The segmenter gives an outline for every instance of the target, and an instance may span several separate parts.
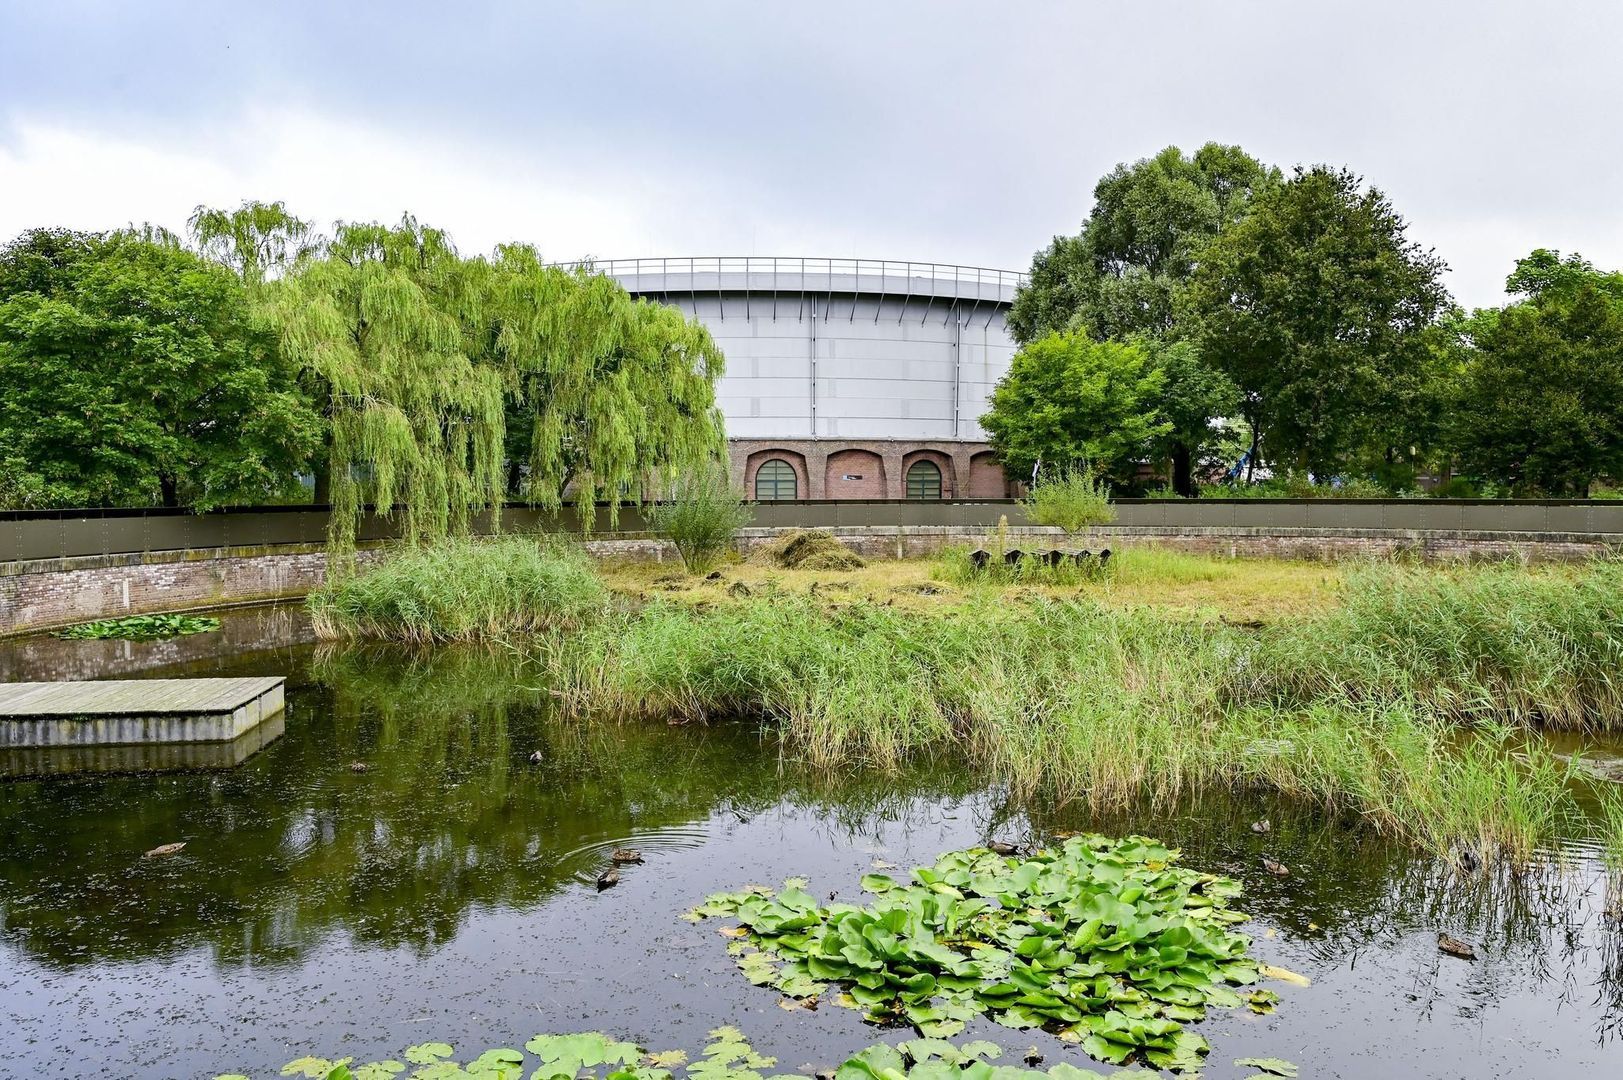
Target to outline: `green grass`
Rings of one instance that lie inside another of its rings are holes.
[[[451,539],[393,553],[376,567],[331,581],[307,600],[313,624],[321,639],[370,638],[417,644],[485,639],[534,631],[575,628],[591,620],[607,607],[608,594],[589,558],[578,549],[517,536],[494,539]]]
[[[1434,568],[1372,565],[1346,573],[1337,605],[1272,637],[1257,671],[1262,693],[1281,700],[1310,700],[1335,691],[1370,700],[1414,699],[1452,720],[1469,724],[1508,722],[1563,728],[1603,729],[1623,726],[1623,563],[1599,560],[1578,571],[1532,570],[1511,564],[1440,572]]]
[[[1538,572],[1502,567],[1443,572],[1397,567],[1359,569],[1349,578],[1340,604],[1321,614],[1255,630],[1135,608],[987,589],[952,607],[921,613],[861,600],[831,608],[810,597],[782,595],[702,609],[661,601],[605,624],[554,657],[567,708],[583,713],[656,718],[756,717],[777,726],[791,751],[824,766],[863,765],[894,769],[912,754],[952,750],[1020,792],[1116,808],[1144,798],[1164,804],[1216,788],[1270,790],[1301,798],[1441,851],[1526,859],[1560,832],[1575,809],[1568,789],[1571,768],[1524,734],[1533,724],[1623,728],[1623,708],[1610,675],[1623,640],[1623,573],[1611,563],[1578,571]],[[1177,572],[1194,567],[1151,555]]]

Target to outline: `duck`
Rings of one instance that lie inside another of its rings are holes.
[[[644,857],[640,851],[627,848],[618,848],[611,853],[611,860],[615,865],[630,864],[640,864],[644,862]]]
[[[1438,947],[1440,952],[1470,961],[1475,961],[1477,957],[1474,947],[1469,943],[1443,932],[1438,933]]]

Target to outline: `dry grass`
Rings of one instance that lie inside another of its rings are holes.
[[[719,579],[684,578],[675,564],[608,562],[603,565],[604,578],[616,594],[636,600],[664,599],[687,604],[712,603],[729,598],[729,589],[739,581],[753,592],[768,590],[798,595],[816,595],[832,606],[863,600],[914,611],[944,610],[999,589],[1060,599],[1090,598],[1112,608],[1148,607],[1205,618],[1224,618],[1236,622],[1270,622],[1316,613],[1333,605],[1343,570],[1335,564],[1255,559],[1232,559],[1143,546],[1119,551],[1109,576],[1077,586],[1022,584],[1014,586],[964,586],[940,579],[938,558],[878,560],[851,571],[781,569],[740,561],[721,566]]]

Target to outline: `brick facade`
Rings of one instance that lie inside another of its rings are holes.
[[[1013,492],[988,444],[983,442],[884,440],[838,440],[828,438],[788,440],[730,439],[729,450],[733,478],[749,498],[755,498],[755,476],[762,463],[775,459],[785,461],[794,469],[797,480],[797,498],[819,500],[860,499],[903,499],[907,497],[907,471],[916,461],[929,460],[941,470],[941,498],[1008,498]]]

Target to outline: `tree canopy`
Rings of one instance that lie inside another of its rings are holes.
[[[320,421],[278,353],[273,330],[253,312],[231,274],[172,243],[126,234],[100,235],[38,229],[0,250],[0,439],[0,460],[8,475],[11,501],[42,505],[210,505],[288,495],[297,490],[297,473],[317,441]]]
[[[1022,345],[1051,332],[1082,328],[1101,340],[1143,333],[1162,335],[1174,333],[1179,313],[1178,296],[1208,242],[1243,215],[1256,196],[1280,183],[1279,170],[1265,166],[1238,147],[1208,142],[1190,157],[1174,146],[1130,165],[1119,164],[1095,185],[1093,209],[1076,237],[1055,237],[1049,247],[1035,256],[1029,282],[1019,290],[1007,320],[1012,335]]]
[[[1347,169],[1298,168],[1288,181],[1259,195],[1243,218],[1221,232],[1204,250],[1185,294],[1186,316],[1205,359],[1230,377],[1241,393],[1241,409],[1271,461],[1325,477],[1338,474],[1353,458],[1374,420],[1394,408],[1394,392],[1427,362],[1427,329],[1448,303],[1440,278],[1446,267],[1439,257],[1407,239],[1406,225],[1386,196]]]
[[[1213,452],[1217,443],[1214,422],[1237,406],[1237,393],[1227,377],[1204,360],[1185,323],[1182,294],[1207,244],[1244,215],[1257,196],[1281,183],[1278,169],[1265,166],[1238,147],[1209,142],[1190,156],[1173,146],[1130,165],[1119,164],[1095,185],[1093,207],[1078,236],[1057,238],[1034,258],[1029,282],[1018,291],[1007,320],[1013,337],[1024,344],[1053,332],[1082,331],[1099,340],[1133,340],[1146,348],[1165,375],[1156,409],[1170,427],[1149,449],[1151,456],[1169,463],[1174,487],[1182,494],[1192,494],[1194,466]]]
[[[1087,468],[1124,479],[1157,439],[1166,435],[1171,427],[1157,406],[1167,378],[1143,345],[1095,341],[1081,332],[1050,334],[1027,345],[1014,356],[1009,372],[993,391],[990,410],[980,420],[989,433],[992,447],[1011,475],[1027,476],[1039,462],[1060,469]]]
[[[1507,281],[1507,291],[1523,298],[1502,309],[1481,310],[1455,323],[1458,376],[1448,414],[1450,441],[1462,470],[1518,493],[1587,496],[1596,478],[1623,476],[1623,274],[1603,274],[1581,258],[1541,249],[1520,261]]]

